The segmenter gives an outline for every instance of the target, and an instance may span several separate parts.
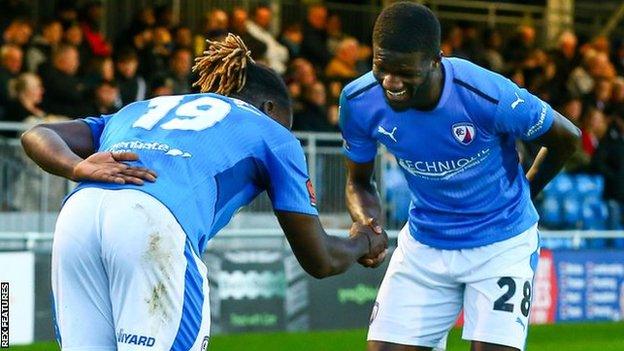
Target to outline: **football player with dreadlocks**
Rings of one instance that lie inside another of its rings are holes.
[[[320,223],[302,149],[299,142],[290,131],[292,111],[287,89],[277,73],[252,61],[249,51],[239,37],[230,34],[223,42],[209,42],[209,49],[196,60],[198,94],[159,97],[129,104],[113,115],[34,127],[23,135],[22,141],[27,154],[46,171],[79,182],[78,186],[66,200],[58,218],[54,235],[52,266],[52,281],[58,338],[63,350],[136,350],[138,346],[148,346],[153,350],[204,350],[209,339],[210,317],[206,268],[200,257],[208,241],[227,224],[234,213],[264,191],[268,193],[277,218],[300,264],[313,277],[322,278],[343,272],[357,260],[375,265],[384,259],[388,236],[373,222],[352,226],[349,239],[327,235]]]

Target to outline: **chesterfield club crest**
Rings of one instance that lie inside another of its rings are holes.
[[[474,140],[476,132],[474,125],[471,123],[460,123],[453,125],[452,130],[453,135],[455,139],[464,145],[468,145]]]

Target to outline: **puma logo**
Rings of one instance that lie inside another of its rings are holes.
[[[514,92],[515,96],[516,94],[517,100],[513,102],[512,101],[511,108],[514,109],[516,108],[518,104],[525,102],[525,100],[521,99],[518,94]]]
[[[382,134],[386,135],[396,143],[397,141],[394,135],[397,129],[397,127],[394,127],[390,133],[381,126],[378,126],[378,132]]]

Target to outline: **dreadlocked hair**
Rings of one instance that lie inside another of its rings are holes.
[[[246,84],[248,66],[253,65],[254,61],[251,56],[251,52],[239,36],[229,33],[226,38],[221,41],[215,41],[207,40],[208,45],[208,49],[204,51],[202,56],[196,58],[192,71],[199,73],[199,78],[192,86],[199,86],[201,93],[206,93],[210,92],[228,96],[234,93],[240,92]]]

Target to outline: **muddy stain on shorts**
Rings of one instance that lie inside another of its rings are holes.
[[[174,304],[173,275],[175,274],[173,258],[176,247],[172,236],[175,235],[175,229],[172,225],[164,223],[154,218],[152,213],[146,210],[142,205],[137,203],[134,208],[143,214],[146,220],[146,224],[151,232],[148,237],[144,252],[142,256],[142,264],[149,277],[149,280],[153,285],[145,299],[149,314],[164,322],[170,321],[172,317]]]

